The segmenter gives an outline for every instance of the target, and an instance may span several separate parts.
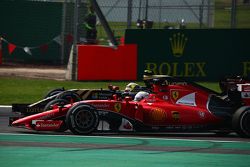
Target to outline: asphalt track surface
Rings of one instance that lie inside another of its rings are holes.
[[[119,134],[95,134],[91,136],[79,136],[73,135],[68,131],[63,133],[47,132],[38,132],[15,128],[8,126],[8,119],[10,108],[0,107],[0,161],[1,167],[28,166],[71,166],[141,166],[145,167],[150,166],[186,166],[190,167],[203,166],[220,166],[224,167],[239,166],[250,166],[250,139],[246,139],[240,138],[234,133],[224,137],[219,137],[211,133],[197,134],[170,133],[162,134],[131,134],[127,133]]]

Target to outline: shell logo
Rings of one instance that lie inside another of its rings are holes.
[[[151,114],[152,118],[153,121],[161,123],[165,121],[166,121],[166,114],[164,110],[160,108],[154,108]]]
[[[179,121],[180,117],[180,115],[178,111],[174,111],[170,112],[172,113],[172,118],[175,122]]]

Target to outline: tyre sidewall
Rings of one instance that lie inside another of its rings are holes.
[[[95,131],[99,123],[99,117],[98,113],[93,107],[83,104],[77,104],[71,108],[70,109],[67,114],[66,117],[66,122],[69,129],[75,134],[89,134],[94,131]],[[78,112],[86,112],[90,113],[93,120],[90,125],[86,128],[79,127],[76,121],[76,115],[80,113]]]
[[[246,130],[246,129],[243,124],[244,118],[245,120],[246,116],[249,116],[250,114],[250,107],[248,106],[249,107],[244,106],[244,107],[239,108],[235,113],[233,116],[233,118],[232,122],[233,128],[241,137],[245,137],[249,138],[250,136],[250,130]]]

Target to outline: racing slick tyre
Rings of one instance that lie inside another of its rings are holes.
[[[44,111],[47,111],[53,109],[53,107],[54,105],[63,106],[70,103],[68,102],[70,101],[68,101],[64,99],[55,99],[51,101],[44,107]],[[57,132],[63,132],[67,130],[68,130],[68,128],[66,124],[65,117],[63,117],[59,120],[63,120],[63,123],[60,128],[55,131]]]
[[[49,97],[60,93],[66,90],[63,88],[56,88],[58,89],[54,89],[48,92],[44,98],[48,98]]]
[[[92,133],[97,127],[99,123],[99,117],[98,113],[95,108],[89,105],[83,104],[84,103],[81,103],[77,104],[68,110],[66,117],[66,122],[68,126],[72,133],[79,135],[84,135]]]
[[[58,99],[64,99],[70,102],[74,102],[81,101],[81,99],[78,94],[72,91],[65,91],[61,93],[55,98]]]
[[[234,129],[237,133],[239,136],[246,138],[249,138],[250,136],[250,107],[248,106],[244,106],[240,108],[234,113],[232,121],[233,130]]]

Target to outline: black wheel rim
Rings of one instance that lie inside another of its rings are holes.
[[[90,112],[92,111],[84,110],[80,110],[75,116],[75,122],[78,127],[82,129],[87,129],[91,127],[92,127],[93,124],[95,120],[94,121],[94,117],[92,113]]]

